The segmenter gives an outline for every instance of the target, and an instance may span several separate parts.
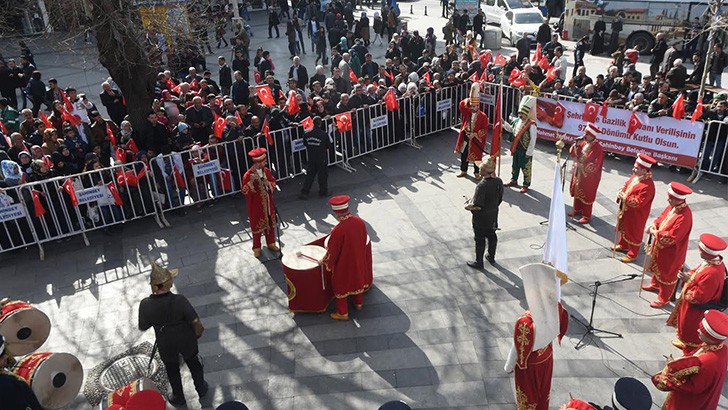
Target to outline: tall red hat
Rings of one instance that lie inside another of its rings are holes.
[[[652,165],[656,164],[656,160],[650,156],[642,153],[639,153],[635,161],[635,165],[645,169],[651,169]]]
[[[265,160],[267,156],[266,153],[266,149],[261,147],[262,148],[256,148],[248,152],[248,154],[252,159],[255,162],[260,162]]]
[[[584,132],[594,137],[595,138],[597,138],[598,134],[602,133],[602,130],[601,130],[596,126],[592,123],[588,123],[586,128]]]
[[[718,344],[724,341],[728,336],[728,315],[718,310],[708,310],[705,311],[703,320],[699,323],[699,329],[703,335],[705,335],[712,343],[710,344]]]
[[[350,198],[347,194],[333,197],[328,201],[331,206],[333,211],[337,213],[344,213],[348,212],[349,208],[349,204]]]
[[[685,200],[687,196],[693,193],[692,189],[683,184],[676,182],[671,182],[667,193],[671,197],[675,199],[681,200]]]
[[[584,401],[575,399],[571,399],[565,406],[565,410],[597,410],[593,406]]]
[[[123,410],[166,410],[166,403],[164,398],[161,393],[155,390],[142,390],[130,397]]]
[[[725,240],[715,235],[709,233],[705,233],[700,236],[699,249],[703,252],[714,257],[720,256],[720,253],[725,250],[728,246]]]

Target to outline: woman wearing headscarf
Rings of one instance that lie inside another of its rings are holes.
[[[61,145],[51,156],[53,163],[53,168],[52,170],[53,176],[68,176],[79,172],[78,167],[75,160],[69,150],[65,145]]]
[[[7,159],[0,162],[0,166],[2,169],[3,180],[0,183],[0,187],[4,188],[12,186],[16,186],[21,184],[25,182],[26,174],[21,171],[20,166],[15,162]]]
[[[23,151],[18,154],[18,158],[17,163],[19,164],[21,171],[29,175],[32,173],[32,158],[29,152]]]
[[[41,147],[45,155],[50,155],[57,150],[58,146],[64,141],[58,139],[59,135],[57,128],[46,128],[43,133],[43,143]]]

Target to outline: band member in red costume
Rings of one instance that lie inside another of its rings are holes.
[[[725,280],[726,268],[720,253],[726,249],[727,245],[723,238],[707,233],[700,236],[699,249],[703,262],[695,268],[688,272],[680,271],[679,276],[685,283],[678,300],[667,322],[668,325],[677,327],[677,339],[673,341],[673,345],[682,349],[685,355],[690,354],[700,347],[702,342],[698,335],[698,326],[703,317],[704,309],[701,305],[719,301],[722,295]]]
[[[252,167],[243,176],[242,193],[245,195],[249,220],[253,236],[253,251],[256,258],[261,256],[261,236],[265,234],[268,249],[273,252],[279,252],[280,248],[276,245],[276,233],[275,229],[276,223],[275,206],[273,200],[273,191],[276,185],[276,181],[266,164],[267,153],[265,148],[256,148],[248,152],[253,161]]]
[[[480,179],[479,167],[485,146],[489,123],[488,117],[480,108],[479,95],[480,89],[478,83],[474,83],[471,87],[470,96],[459,103],[459,107],[462,117],[462,125],[455,148],[454,153],[461,155],[461,160],[460,173],[456,176],[463,177],[467,175],[467,171],[468,163],[474,163],[474,172],[476,180]]]
[[[685,185],[672,181],[668,190],[668,205],[657,219],[645,231],[652,236],[652,243],[649,247],[650,260],[647,269],[652,275],[651,283],[641,288],[646,291],[658,292],[658,298],[649,305],[654,308],[660,308],[665,306],[673,295],[678,278],[678,273],[684,265],[689,240],[689,236],[692,229],[692,212],[686,202],[686,197],[693,191]]]
[[[332,272],[332,285],[336,302],[336,312],[331,313],[331,317],[336,320],[348,320],[348,297],[352,295],[355,309],[361,311],[363,304],[363,295],[371,286],[371,282],[368,277],[366,244],[368,235],[365,222],[357,216],[351,214],[349,210],[349,196],[342,195],[331,198],[329,202],[339,222],[334,228],[330,235],[326,254],[321,262]]]
[[[728,349],[724,342],[728,334],[728,315],[716,310],[709,310],[704,313],[704,319],[700,322],[698,333],[702,344],[696,352],[689,356],[684,356],[677,359],[669,358],[664,369],[652,377],[653,384],[660,390],[670,392],[662,406],[662,410],[683,410],[690,409],[713,410],[717,409],[726,376],[726,369],[728,365]]]
[[[588,123],[585,129],[583,139],[577,141],[570,147],[570,154],[574,159],[573,173],[570,186],[570,192],[574,199],[573,211],[568,216],[573,217],[580,214],[582,218],[578,220],[578,223],[585,224],[589,222],[592,214],[592,207],[595,200],[597,191],[601,178],[604,153],[600,143],[597,139],[597,135],[602,132],[598,128],[591,123]]]
[[[647,221],[655,194],[655,188],[650,167],[656,163],[655,159],[645,154],[640,153],[636,159],[632,170],[633,174],[617,194],[617,202],[620,204],[616,228],[620,235],[617,243],[611,249],[615,251],[628,253],[620,259],[627,264],[635,260],[641,247],[644,234],[645,225]]]

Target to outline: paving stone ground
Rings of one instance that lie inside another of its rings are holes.
[[[198,404],[187,371],[183,370],[190,409],[211,408],[230,398],[243,401],[252,409],[375,409],[386,400],[403,399],[418,409],[515,409],[513,378],[503,372],[514,321],[526,308],[518,268],[527,263],[540,261],[552,188],[554,151],[552,143],[539,143],[534,158],[534,184],[527,195],[508,189],[501,208],[497,264],[480,273],[463,265],[474,251],[468,211],[463,211],[463,196],[472,196],[474,180],[455,178],[458,163],[452,152],[456,134],[445,132],[421,139],[421,151],[405,146],[382,151],[353,162],[354,174],[335,168],[330,172],[330,193],[352,195],[352,209],[367,221],[373,244],[375,286],[365,297],[365,308],[346,323],[332,322],[327,315],[288,313],[284,278],[278,261],[262,263],[252,257],[250,236],[242,197],[222,199],[202,213],[190,212],[184,218],[169,216],[172,228],[160,230],[151,219],[128,224],[120,236],[91,233],[89,248],[78,238],[63,244],[48,244],[45,262],[38,261],[36,249],[0,255],[0,282],[5,293],[30,301],[49,315],[54,326],[44,350],[76,354],[87,370],[133,345],[154,337],[137,330],[137,304],[148,292],[149,263],[156,258],[182,270],[175,287],[192,301],[207,328],[199,344],[212,392],[202,404]],[[648,308],[653,294],[637,294],[639,279],[601,287],[594,316],[594,326],[622,333],[624,338],[594,338],[581,350],[574,349],[584,330],[575,320],[588,320],[591,306],[590,284],[641,271],[642,257],[628,266],[613,259],[609,247],[613,239],[617,207],[613,197],[629,175],[632,162],[607,158],[592,223],[567,232],[572,282],[563,287],[563,302],[573,316],[567,336],[556,349],[551,407],[556,408],[573,396],[607,405],[616,378],[633,375],[650,386],[649,376],[662,368],[664,355],[679,353],[670,344],[675,330],[663,326],[669,311]],[[286,226],[282,238],[285,253],[330,231],[335,222],[324,199],[296,200],[302,178],[284,182],[276,201]],[[95,62],[91,47],[49,49],[39,41],[34,44],[46,78],[53,76],[86,92],[95,94],[106,75]],[[728,238],[726,186],[702,179],[689,200],[695,217],[687,263],[698,263],[697,238],[706,230]],[[273,52],[278,65],[287,66],[286,40],[265,40],[263,17],[255,17],[253,47],[263,44]],[[418,14],[422,5],[429,5],[430,17],[405,14],[411,28],[442,27],[435,0],[414,2]],[[661,167],[655,171],[657,192],[652,219],[663,209],[668,181],[687,177]],[[588,72],[602,72],[607,59],[587,57]],[[660,405],[665,395],[651,388],[655,407]],[[82,395],[68,408],[88,409]],[[503,157],[502,177],[509,176],[510,158]],[[377,46],[374,59],[381,59],[385,49]],[[726,388],[719,408],[728,408]],[[310,52],[303,63],[313,66]]]

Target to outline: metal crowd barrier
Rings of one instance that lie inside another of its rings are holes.
[[[724,178],[728,178],[728,124],[721,121],[709,121],[706,125],[701,144],[701,149],[698,156],[697,169],[697,174],[692,182],[695,183],[705,174],[715,175]]]

